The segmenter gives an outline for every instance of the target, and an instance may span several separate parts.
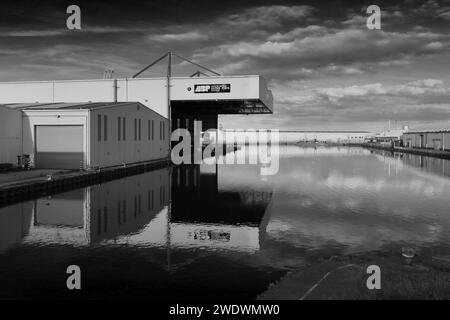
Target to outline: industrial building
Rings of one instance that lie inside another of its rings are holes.
[[[450,151],[450,129],[444,129],[442,130],[433,130],[417,131],[413,131],[405,132],[402,137],[404,146],[406,147],[413,148],[428,149],[444,151]]]
[[[16,120],[19,110],[22,114],[23,136],[15,141],[15,146],[10,145],[6,162],[17,163],[13,158],[24,154],[30,156],[34,165],[39,168],[53,168],[106,167],[167,157],[170,150],[170,132],[178,128],[188,129],[194,138],[194,120],[200,120],[204,131],[217,128],[218,114],[273,114],[273,97],[263,77],[256,75],[234,76],[223,76],[171,52],[168,52],[130,78],[110,79],[39,81],[7,82],[0,83],[0,104],[9,107],[0,109],[2,121],[22,125]],[[189,77],[171,77],[172,57],[177,57],[209,72],[215,75],[200,77],[200,71]],[[167,77],[147,78],[136,78],[143,72],[165,58],[168,59]],[[3,141],[10,140],[9,132],[5,137],[2,132],[0,146],[3,151]]]
[[[7,162],[17,163],[16,156],[24,154],[31,154],[31,162],[38,168],[62,168],[67,169],[111,166],[168,157],[170,148],[170,129],[185,128],[194,133],[194,120],[203,120],[203,130],[217,128],[218,114],[240,114],[273,113],[273,98],[262,77],[255,76],[196,78],[186,77],[170,78],[171,93],[168,101],[167,78],[133,79],[80,80],[73,81],[17,82],[0,83],[0,102],[3,122],[12,123],[17,128],[23,125],[23,143],[18,139],[9,148]],[[22,125],[18,119],[17,111],[21,111],[23,118]],[[10,132],[2,140],[9,139]]]
[[[290,131],[283,130],[279,131],[279,143],[283,144],[316,143],[363,143],[369,134],[367,131]],[[230,129],[222,131],[224,138],[228,138],[233,141],[243,140],[251,134],[253,130]],[[259,141],[263,141],[265,137],[261,137]],[[214,137],[208,137],[213,140],[214,140]],[[267,130],[268,133],[271,130]]]
[[[409,129],[405,127],[402,129],[386,130],[382,132],[371,135],[366,137],[366,142],[372,143],[376,143],[382,145],[391,146],[393,145],[398,146],[400,145],[402,141],[402,137],[405,132]]]
[[[5,116],[2,121],[7,121],[11,128],[21,128],[21,139],[15,139],[15,149],[11,147],[9,153],[8,161],[15,163],[17,155],[30,155],[31,166],[36,168],[69,169],[108,167],[131,163],[167,158],[169,154],[169,131],[168,120],[157,113],[138,102],[114,103],[61,103],[7,104],[2,107]],[[22,115],[17,117],[17,111]]]

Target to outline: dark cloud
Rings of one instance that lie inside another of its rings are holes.
[[[130,76],[148,62],[171,50],[205,64],[225,74],[261,74],[267,78],[274,93],[276,113],[271,116],[233,117],[231,121],[223,118],[225,125],[244,126],[253,121],[253,127],[266,126],[273,128],[310,129],[333,125],[337,129],[347,129],[349,124],[358,129],[373,127],[390,118],[412,122],[450,119],[448,103],[450,80],[447,70],[450,59],[450,0],[413,1],[375,1],[382,8],[382,30],[367,30],[365,9],[374,1],[231,1],[127,1],[110,3],[97,1],[2,1],[0,13],[0,81],[31,79],[69,79],[101,77],[105,68],[113,68],[118,76]],[[66,7],[72,4],[78,4],[82,10],[82,30],[74,32],[65,29]],[[191,70],[181,63],[174,68],[176,74],[190,74]],[[165,70],[160,66],[146,76],[159,75]]]

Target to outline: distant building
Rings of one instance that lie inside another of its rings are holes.
[[[98,167],[108,167],[131,163],[167,158],[169,154],[169,127],[167,119],[154,111],[138,102],[98,103],[77,103],[13,104],[4,105],[1,109],[2,128],[5,123],[9,135],[2,135],[2,159],[4,145],[8,146],[7,156],[2,160],[17,164],[17,155],[29,155],[31,167],[40,168],[63,169],[74,169]],[[16,132],[15,128],[20,128],[20,134]]]
[[[304,142],[309,143],[362,143],[369,134],[367,131],[293,131],[279,130],[279,144],[296,144]],[[242,137],[247,136],[252,132],[251,130],[233,129],[227,129],[222,132],[227,136],[228,139],[233,139],[237,140]],[[264,142],[265,136],[259,137],[258,138],[260,142]],[[269,136],[271,130],[265,130]],[[210,138],[214,139],[212,134]]]
[[[393,144],[399,146],[402,142],[402,138],[403,134],[407,131],[407,127],[403,129],[387,130],[382,132],[371,135],[366,137],[366,142],[382,144]]]
[[[416,131],[412,131],[406,132],[403,136],[403,144],[405,147],[414,148],[429,149],[445,151],[450,151],[450,129],[442,129],[440,130],[432,130]]]
[[[288,144],[302,142],[308,142],[331,143],[362,143],[369,134],[369,132],[365,131],[280,131],[280,143],[284,144]]]

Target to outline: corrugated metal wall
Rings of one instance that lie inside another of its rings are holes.
[[[95,167],[105,167],[165,158],[169,156],[169,142],[170,140],[168,120],[157,113],[142,105],[137,103],[129,103],[111,107],[99,109],[95,109],[90,112],[90,127],[89,134],[90,138],[89,157],[89,165]]]

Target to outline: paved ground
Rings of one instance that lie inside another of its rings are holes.
[[[422,253],[415,257],[411,265],[407,264],[399,252],[375,252],[352,256],[334,257],[328,260],[321,260],[292,272],[273,284],[257,298],[261,300],[326,300],[347,299],[352,300],[365,299],[450,299],[450,258],[445,256],[434,256],[429,253]],[[369,276],[366,269],[370,265],[378,265],[381,270],[381,290],[368,290],[366,283]]]
[[[54,175],[57,174],[61,174],[66,173],[71,171],[67,170],[63,170],[43,169],[34,169],[32,170],[15,171],[0,173],[0,187],[3,187],[29,181],[34,181],[38,180],[47,179],[47,175],[50,174]]]

